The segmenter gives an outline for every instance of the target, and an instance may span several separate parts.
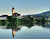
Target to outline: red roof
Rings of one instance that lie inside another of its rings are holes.
[[[15,13],[13,14],[17,14],[19,13]]]
[[[14,16],[17,16],[18,13],[14,13]]]

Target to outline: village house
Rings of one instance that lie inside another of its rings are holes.
[[[7,20],[7,16],[9,15],[2,15],[1,17],[0,15],[0,20]]]

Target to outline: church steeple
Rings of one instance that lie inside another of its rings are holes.
[[[12,16],[15,12],[14,6],[13,5],[12,12]]]
[[[14,5],[12,9],[14,10]]]

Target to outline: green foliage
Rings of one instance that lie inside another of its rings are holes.
[[[11,17],[13,16],[9,16],[7,17],[9,22],[15,22],[16,20],[16,18]]]
[[[42,22],[45,22],[45,16],[42,16],[41,19]]]

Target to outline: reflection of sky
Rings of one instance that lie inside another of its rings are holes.
[[[41,27],[42,26],[36,26],[38,25],[34,26],[30,28],[26,27],[22,27],[21,30],[17,31],[15,31],[15,34],[14,39],[50,39],[50,29]],[[0,29],[0,39],[13,39],[12,32],[12,30],[10,29]]]
[[[40,27],[35,26],[29,29],[26,27],[24,27],[20,30],[22,31],[16,32],[17,36],[16,34],[15,38],[19,38],[20,39],[20,38],[23,39],[45,39],[50,38],[50,36],[47,35],[50,35],[50,29],[47,29]]]
[[[11,12],[12,8],[11,10],[12,6],[15,6],[16,13],[17,12],[21,14],[35,14],[47,11],[50,11],[50,7],[49,3],[50,5],[50,0],[0,0],[0,15],[4,14],[8,14],[11,15]]]
[[[10,29],[0,29],[0,39],[13,39],[12,34],[12,30]]]

